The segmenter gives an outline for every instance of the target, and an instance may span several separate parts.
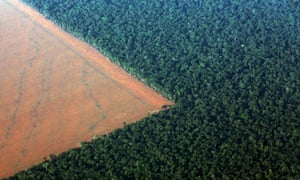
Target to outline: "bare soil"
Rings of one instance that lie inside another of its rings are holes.
[[[65,32],[31,8],[16,0],[1,0],[0,5],[0,178],[8,177],[19,171],[30,167],[40,162],[51,154],[57,154],[79,146],[80,142],[91,140],[93,136],[105,134],[122,127],[124,122],[128,124],[135,122],[147,116],[149,112],[161,110],[163,105],[172,105],[173,103],[125,72],[94,49]]]

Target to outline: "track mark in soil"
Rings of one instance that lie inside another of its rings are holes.
[[[95,97],[93,94],[93,93],[90,86],[89,85],[88,81],[87,80],[88,75],[89,75],[87,70],[85,70],[86,65],[84,63],[83,66],[81,70],[81,80],[84,87],[85,87],[86,93],[90,99],[94,102],[95,108],[98,110],[99,114],[99,118],[102,120],[106,119],[106,116],[101,107],[100,103]]]
[[[26,77],[26,69],[22,69],[24,70],[20,73],[20,79],[18,89],[18,96],[14,104],[14,111],[11,116],[10,120],[10,124],[7,129],[7,131],[5,135],[5,139],[6,139],[10,136],[11,132],[11,130],[16,122],[17,121],[16,117],[19,110],[19,107],[22,101],[23,91],[24,82]]]

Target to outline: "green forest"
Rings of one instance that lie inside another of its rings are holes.
[[[89,142],[83,142],[81,147],[58,155],[51,155],[49,160],[17,174],[9,179],[300,179],[300,5],[299,1],[291,0],[129,0],[22,0],[27,4],[35,8],[46,17],[70,33],[93,46],[131,74],[177,103],[172,108],[149,116],[142,120]]]

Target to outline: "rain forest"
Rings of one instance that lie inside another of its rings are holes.
[[[63,29],[94,47],[128,72],[176,103],[173,107],[149,116],[142,120],[103,136],[98,137],[90,142],[82,142],[80,147],[58,155],[52,155],[43,162],[15,175],[10,179],[185,179],[300,179],[300,1],[294,0],[131,0],[22,0]]]

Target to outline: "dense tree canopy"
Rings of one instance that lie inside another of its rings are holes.
[[[265,178],[269,179],[292,178],[300,178],[300,72],[300,6],[297,1],[287,0],[267,0],[263,1],[231,0],[90,0],[23,0],[64,29],[92,45],[126,70],[173,100],[177,103],[173,108],[148,117],[141,121],[87,143],[83,143],[81,148],[71,150],[16,175],[13,179],[24,178],[72,178],[80,179],[86,177],[94,178],[139,179],[150,178],[173,179],[218,178],[222,179],[237,178]]]

